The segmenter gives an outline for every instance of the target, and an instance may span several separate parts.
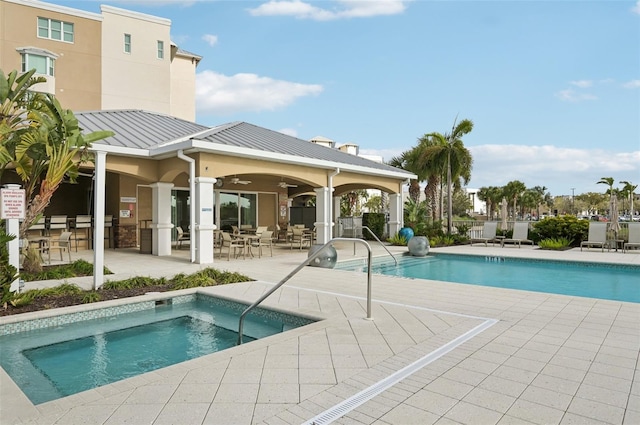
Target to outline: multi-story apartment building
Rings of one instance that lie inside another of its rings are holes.
[[[14,69],[24,71],[35,68],[38,74],[47,77],[47,82],[37,87],[41,91],[55,94],[64,107],[77,111],[111,109],[142,109],[195,121],[195,71],[201,57],[183,50],[170,41],[171,20],[104,5],[101,6],[101,13],[94,13],[34,0],[0,0],[0,68],[7,72]]]

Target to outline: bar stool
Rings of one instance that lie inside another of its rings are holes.
[[[49,219],[48,234],[51,235],[51,230],[61,230],[62,232],[67,231],[68,227],[67,222],[67,216],[65,215],[54,215]]]
[[[113,215],[105,215],[104,220],[104,239],[108,241],[108,248],[111,248],[111,244],[113,239]]]
[[[74,235],[75,247],[76,253],[78,250],[78,241],[85,240],[87,241],[87,248],[90,249],[91,247],[91,242],[92,238],[91,234],[92,222],[92,216],[88,215],[80,215],[76,217],[75,222],[73,226],[74,230]],[[83,233],[79,237],[78,232],[79,228]]]

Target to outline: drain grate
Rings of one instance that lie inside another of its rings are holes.
[[[341,417],[378,395],[387,389],[451,351],[495,324],[499,321],[495,319],[488,319],[479,325],[407,366],[360,392],[325,411],[304,423],[304,425],[323,425],[328,424]]]

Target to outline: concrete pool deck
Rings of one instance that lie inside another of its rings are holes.
[[[307,267],[264,302],[265,306],[327,318],[315,324],[34,407],[0,369],[0,424],[300,424],[304,423],[379,424],[640,424],[640,304],[451,283],[378,276],[373,277],[373,320],[366,320],[366,274]],[[207,288],[206,292],[251,303],[304,260],[308,253],[278,246],[273,257],[216,261],[213,267],[243,273],[259,281]],[[500,248],[476,245],[433,249],[437,252],[628,264],[640,265],[640,253],[575,249],[562,252],[542,251],[529,246]],[[107,250],[105,263],[114,273],[113,280],[133,275],[169,276],[179,272],[190,273],[205,267],[188,263],[188,250],[174,251],[173,257],[154,257],[125,250]],[[342,243],[338,245],[339,260],[354,259],[353,245]],[[91,258],[91,251],[72,253],[73,257]],[[407,248],[389,247],[395,253],[405,252]],[[82,278],[77,283],[90,286],[90,279]],[[0,318],[0,323],[15,319],[15,315]],[[364,249],[358,246],[356,257],[366,254]],[[385,254],[381,248],[373,246],[376,255]]]

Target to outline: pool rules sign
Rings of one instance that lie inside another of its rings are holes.
[[[0,213],[0,218],[5,219],[24,219],[26,202],[24,189],[16,188],[2,188],[0,191],[0,204],[1,208]]]

